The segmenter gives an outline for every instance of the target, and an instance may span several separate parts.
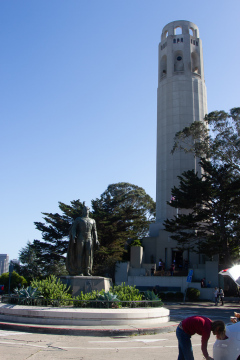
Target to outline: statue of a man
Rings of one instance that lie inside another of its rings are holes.
[[[92,271],[93,259],[93,249],[94,245],[99,245],[97,237],[96,223],[94,219],[89,218],[89,208],[85,206],[85,201],[84,203],[83,212],[81,217],[76,218],[72,225],[70,229],[69,236],[69,241],[66,262],[66,268],[70,275],[90,276]]]

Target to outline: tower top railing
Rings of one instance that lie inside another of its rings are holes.
[[[198,38],[199,36],[199,30],[197,26],[193,23],[189,21],[181,20],[177,20],[179,21],[174,21],[169,23],[163,28],[161,38],[161,42],[169,36],[178,35],[182,34],[183,35],[187,35],[189,34],[194,37]]]

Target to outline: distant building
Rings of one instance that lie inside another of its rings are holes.
[[[11,262],[13,265],[16,264],[20,265],[20,261],[17,259],[12,259]]]
[[[9,271],[9,255],[7,254],[0,254],[0,275]]]

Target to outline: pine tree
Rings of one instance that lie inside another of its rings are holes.
[[[176,240],[180,249],[184,250],[188,248],[210,256],[219,254],[221,262],[230,265],[232,261],[239,257],[239,241],[240,220],[240,108],[235,108],[230,110],[229,114],[223,111],[213,112],[204,117],[206,124],[195,122],[191,126],[176,134],[173,152],[178,150],[191,151],[199,158],[202,169],[202,174],[195,174],[193,170],[183,173],[179,178],[179,186],[172,189],[172,196],[175,200],[167,204],[178,209],[178,215],[173,219],[166,219],[165,224],[165,229],[172,233],[171,237]]]

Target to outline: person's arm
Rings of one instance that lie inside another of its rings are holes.
[[[234,312],[234,317],[231,317],[230,320],[232,323],[238,323],[236,322],[240,321],[240,313],[238,313]]]
[[[212,359],[209,355],[207,349],[208,340],[210,336],[210,333],[208,332],[204,332],[202,336],[202,340],[201,349],[204,356],[207,360],[211,360]]]

